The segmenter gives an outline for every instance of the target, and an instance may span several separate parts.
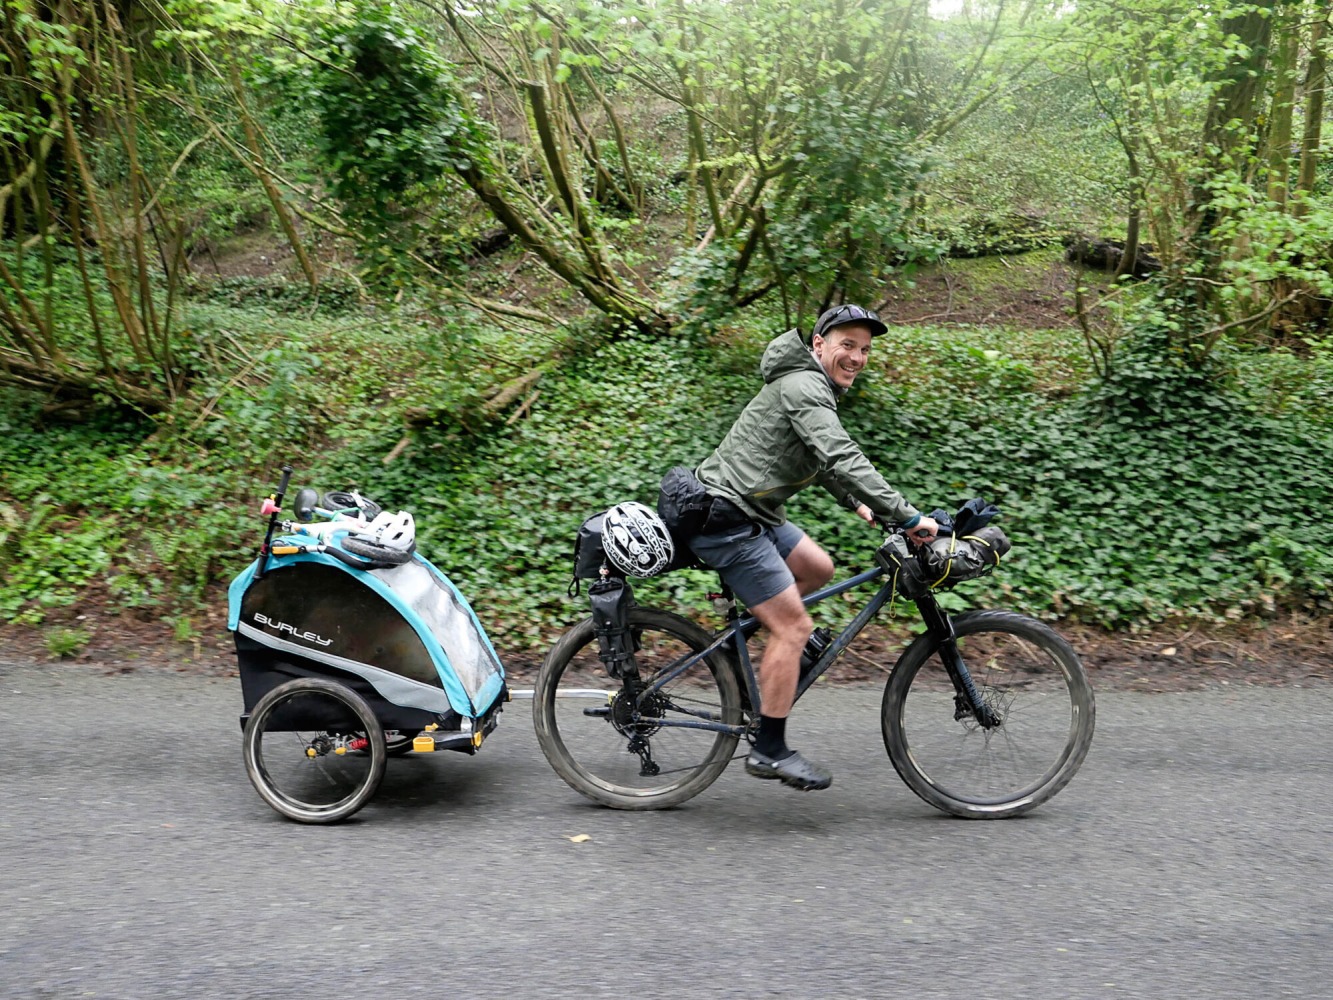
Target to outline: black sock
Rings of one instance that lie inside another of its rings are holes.
[[[787,747],[785,740],[785,732],[786,718],[775,718],[761,714],[759,726],[754,745],[756,751],[772,759],[781,759],[791,755],[793,751]]]

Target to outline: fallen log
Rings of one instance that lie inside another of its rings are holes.
[[[1070,235],[1064,239],[1065,257],[1068,262],[1112,273],[1119,270],[1126,245],[1121,241],[1107,238]],[[1135,278],[1144,279],[1161,270],[1162,264],[1151,252],[1151,245],[1140,245],[1131,272]]]

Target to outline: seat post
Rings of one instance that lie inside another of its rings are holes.
[[[712,601],[715,613],[729,623],[737,620],[739,616],[733,592],[719,572],[718,576],[719,590],[715,592],[708,592],[707,597]]]

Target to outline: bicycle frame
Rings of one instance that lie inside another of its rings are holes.
[[[755,670],[748,651],[748,639],[762,624],[753,615],[742,616],[732,607],[728,626],[715,635],[709,645],[654,674],[636,694],[636,706],[712,654],[726,647],[735,654],[754,714],[758,715],[761,699]],[[932,593],[928,592],[915,599],[929,633],[937,640],[942,661],[955,688],[956,718],[972,715],[986,729],[999,725],[999,719],[985,703],[958,651],[952,622]],[[894,594],[895,581],[888,581],[881,586],[847,626],[835,636],[810,670],[799,681],[794,700],[799,699],[828,669]],[[652,721],[659,727],[702,729],[743,736],[749,726],[728,724],[703,711],[684,710],[701,721],[656,718]],[[884,577],[887,571],[878,567],[804,596],[802,600],[806,608]]]

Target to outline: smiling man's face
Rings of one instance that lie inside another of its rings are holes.
[[[849,388],[866,364],[870,350],[872,337],[870,327],[859,324],[848,324],[831,329],[823,336],[815,336],[811,342],[814,355],[834,383],[844,389]]]

